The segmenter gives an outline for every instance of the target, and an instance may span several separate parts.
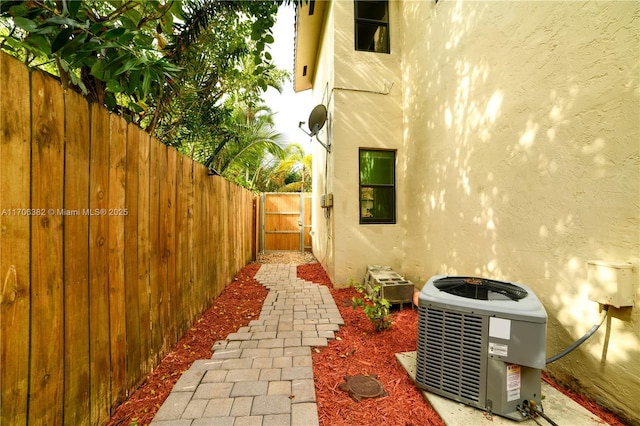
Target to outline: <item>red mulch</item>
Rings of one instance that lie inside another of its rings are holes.
[[[225,339],[228,334],[235,332],[241,327],[246,326],[251,321],[258,318],[268,290],[252,278],[262,265],[250,264],[243,268],[232,283],[228,285],[220,296],[215,299],[212,305],[188,331],[171,352],[166,355],[154,371],[149,375],[141,386],[122,404],[118,407],[107,425],[148,425],[180,377],[191,365],[195,360],[212,358],[212,345],[217,341]]]
[[[372,324],[361,309],[354,310],[351,306],[351,298],[358,295],[354,288],[334,289],[321,264],[308,264],[298,266],[298,276],[303,279],[328,286],[331,290],[332,294],[345,323],[336,334],[337,338],[330,341],[328,346],[312,352],[316,394],[320,424],[329,426],[344,425],[444,425],[440,417],[425,400],[406,372],[396,360],[395,353],[415,351],[417,343],[417,311],[409,306],[402,310],[392,310],[392,328],[379,332],[375,332]],[[356,402],[345,392],[337,387],[343,383],[345,375],[377,375],[385,390],[390,395]]]
[[[349,300],[357,294],[353,288],[335,290],[320,263],[298,265],[298,276],[305,280],[328,286],[340,311],[345,323],[327,347],[315,349],[312,353],[317,403],[320,425],[332,426],[337,425],[443,425],[442,420],[424,399],[405,371],[396,361],[395,353],[415,350],[417,345],[417,312],[409,307],[392,312],[393,324],[390,329],[377,334],[361,309],[353,310]],[[148,425],[180,376],[198,359],[211,358],[213,343],[236,331],[258,317],[268,291],[253,278],[260,265],[251,263],[241,270],[236,278],[186,334],[131,397],[117,408],[108,425]],[[355,402],[347,393],[338,389],[345,375],[376,374],[389,396]],[[619,418],[584,398],[561,388],[544,376],[546,381],[613,426],[624,426]]]

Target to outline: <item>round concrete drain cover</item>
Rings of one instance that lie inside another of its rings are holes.
[[[365,398],[374,398],[388,395],[388,393],[384,391],[383,386],[378,379],[376,375],[362,375],[350,376],[344,376],[345,382],[339,385],[339,389],[348,393],[352,398],[358,402]]]

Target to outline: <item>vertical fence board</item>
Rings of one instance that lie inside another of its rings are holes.
[[[160,214],[160,208],[159,177],[160,171],[165,172],[160,165],[160,147],[156,140],[152,138],[150,142],[149,169],[149,207],[147,216],[149,221],[149,298],[150,302],[149,307],[151,326],[151,347],[152,365],[158,361],[162,344],[162,325],[160,315],[162,294],[161,287],[160,265],[161,259],[159,252]]]
[[[247,193],[247,198],[251,204],[250,211],[252,212],[252,216],[247,219],[249,224],[250,224],[248,229],[250,241],[248,243],[248,247],[247,260],[256,260],[259,248],[259,219],[260,215],[259,204],[259,198],[255,196],[254,197],[251,193]]]
[[[202,252],[202,207],[203,189],[201,175],[201,168],[197,163],[194,167],[194,218],[192,226],[193,228],[192,234],[193,244],[192,258],[193,266],[193,279],[195,290],[195,299],[192,299],[196,308],[194,313],[198,314],[202,311],[203,301],[205,297],[204,289],[202,285],[201,258]]]
[[[126,317],[127,313],[125,295],[125,244],[124,240],[125,228],[125,218],[128,212],[125,195],[127,157],[126,159],[127,126],[125,121],[119,117],[111,114],[110,119],[108,215],[108,243],[109,255],[108,259],[109,273],[109,311],[110,333],[111,387],[111,404],[122,401],[126,396]]]
[[[135,125],[129,124],[127,130],[125,190],[125,200],[127,211],[125,219],[125,252],[124,267],[126,318],[126,374],[127,378],[126,385],[128,391],[133,391],[143,375],[141,371],[142,366],[140,340],[140,315],[138,291],[138,183],[140,132]]]
[[[109,294],[108,218],[107,214],[109,187],[109,115],[96,104],[92,104],[91,111],[90,185],[89,253],[90,277],[89,283],[90,341],[90,365],[91,423],[95,425],[104,423],[109,417],[110,399],[110,373]]]
[[[224,249],[220,246],[220,242],[224,240],[225,236],[222,226],[222,222],[224,218],[223,213],[224,207],[222,203],[218,203],[216,206],[216,211],[215,226],[216,230],[214,236],[216,243],[219,247],[213,254],[213,261],[215,265],[216,273],[216,286],[219,287],[225,283],[223,283],[226,277],[226,268],[224,264]],[[214,184],[216,197],[218,200],[225,199],[224,186],[224,180],[219,176],[214,176]]]
[[[176,154],[176,178],[175,183],[176,187],[175,200],[175,263],[176,273],[175,277],[176,305],[176,326],[177,336],[180,337],[187,330],[187,324],[185,312],[184,293],[186,286],[184,270],[185,260],[184,252],[186,251],[185,242],[186,233],[184,227],[186,223],[186,210],[184,184],[185,179],[184,172],[183,157]]]
[[[167,268],[168,306],[169,324],[168,329],[165,335],[169,338],[168,342],[171,348],[178,340],[177,327],[177,306],[176,269],[176,184],[175,182],[177,170],[177,151],[172,148],[168,148],[167,153],[167,171],[166,198],[165,200],[167,208],[166,219],[166,252],[165,250]]]
[[[212,300],[215,295],[216,289],[213,282],[213,277],[211,273],[212,267],[212,262],[210,262],[209,257],[214,249],[214,242],[212,238],[203,238],[203,253],[202,257],[203,265],[203,283],[207,291],[205,302],[203,310],[207,308],[210,300]],[[206,218],[202,222],[203,227],[202,232],[206,235],[211,235],[210,231],[212,220],[211,207],[213,197],[211,193],[212,181],[210,176],[206,176],[203,180],[204,187],[203,188],[203,218]]]
[[[151,141],[157,146],[157,168],[164,178],[159,180],[158,193],[159,206],[158,213],[158,242],[156,246],[158,270],[157,286],[159,293],[159,302],[158,306],[160,335],[159,346],[157,347],[163,355],[170,349],[171,338],[170,333],[169,305],[170,301],[169,296],[168,279],[168,223],[169,205],[168,184],[169,174],[167,168],[167,147],[156,140]]]
[[[207,293],[203,310],[208,307],[207,302],[213,299],[217,294],[217,289],[216,282],[218,278],[215,273],[214,262],[212,262],[212,254],[217,250],[221,249],[212,238],[206,238],[203,242],[202,264],[204,272],[204,281],[206,284]],[[212,181],[211,176],[207,175],[204,179],[204,194],[203,192],[204,210],[203,215],[208,219],[203,222],[203,232],[207,235],[212,235],[211,230],[215,227],[212,220],[215,216],[215,210]]]
[[[223,269],[220,260],[222,258],[223,244],[224,239],[220,232],[221,210],[224,203],[219,201],[222,200],[221,193],[221,179],[217,176],[213,176],[212,183],[212,193],[214,201],[211,221],[213,228],[211,234],[211,238],[214,243],[214,249],[210,254],[210,259],[213,267],[214,280],[212,284],[216,287],[216,294],[221,294],[221,283],[223,280]]]
[[[183,188],[185,199],[186,221],[184,228],[185,230],[185,243],[183,253],[183,281],[185,286],[184,301],[184,314],[187,318],[193,318],[196,314],[194,299],[196,295],[194,287],[193,254],[193,227],[194,205],[194,188],[193,175],[194,161],[188,158],[183,158]]]
[[[31,273],[31,346],[29,404],[29,424],[61,425],[63,402],[63,344],[63,287],[62,216],[48,214],[44,216],[32,216]],[[35,209],[57,209],[63,207],[64,137],[64,100],[56,82],[39,73],[33,73],[32,78],[32,142],[31,207]]]
[[[150,189],[150,139],[148,135],[144,135],[139,138],[138,151],[139,158],[138,181],[138,275],[138,293],[140,332],[141,369],[144,375],[151,370],[151,342],[150,291],[150,280],[149,276],[150,270],[150,203],[149,199]]]
[[[230,247],[226,250],[227,254],[227,258],[229,262],[227,265],[227,272],[230,276],[235,268],[235,258],[234,260],[235,245],[233,241],[230,241]],[[227,224],[226,235],[227,238],[231,238],[234,233],[237,222],[232,220]],[[234,189],[235,188],[228,184],[228,200],[234,200],[236,195]]]
[[[224,286],[228,276],[230,267],[228,263],[229,257],[229,247],[225,247],[225,249],[221,251],[221,256],[219,260],[221,267],[221,276],[223,281],[219,284]],[[228,238],[229,232],[229,224],[225,222],[228,217],[224,207],[220,209],[219,226],[221,239],[225,239]],[[227,181],[221,178],[220,181],[220,185],[221,191],[219,196],[223,199],[230,199],[229,188]]]
[[[65,95],[66,121],[65,167],[64,192],[64,271],[64,322],[65,326],[64,353],[65,360],[64,365],[65,386],[64,401],[64,419],[66,424],[81,424],[90,418],[89,391],[90,379],[88,365],[90,364],[89,353],[89,217],[85,211],[89,206],[89,156],[90,124],[89,105],[82,96],[69,90]]]
[[[0,229],[3,245],[12,249],[0,251],[0,276],[2,287],[0,294],[0,365],[8,367],[0,368],[0,406],[0,424],[26,425],[29,367],[29,351],[30,261],[30,217],[26,215],[14,215],[15,209],[28,209],[30,198],[31,130],[29,75],[27,69],[20,63],[3,54],[0,58],[0,148],[0,220]]]

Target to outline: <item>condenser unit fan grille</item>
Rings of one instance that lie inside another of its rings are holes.
[[[479,402],[481,389],[482,359],[482,343],[483,317],[471,314],[440,310],[429,307],[419,307],[419,321],[418,338],[423,344],[418,347],[416,381],[424,387],[430,388],[472,401]]]
[[[516,285],[510,283],[474,277],[445,277],[434,281],[434,286],[441,291],[454,295],[467,298],[479,300],[492,300],[498,298],[507,298],[516,301],[524,298],[529,294],[526,290]]]

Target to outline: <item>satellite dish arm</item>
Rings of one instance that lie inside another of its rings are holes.
[[[302,127],[305,122],[300,120],[299,124],[299,128],[306,134],[310,137],[311,137],[315,136],[317,141],[323,146],[325,150],[329,153],[331,152],[331,147],[330,143],[326,144],[320,140],[318,135],[320,128],[321,127],[316,124],[316,126],[315,124],[311,132],[308,132],[304,129]]]
[[[299,123],[299,127],[301,131],[302,131],[310,137],[313,137],[314,135],[314,133],[307,132],[306,130],[301,127],[306,123],[304,121],[300,121]]]
[[[328,144],[323,143],[319,138],[319,137],[317,133],[315,135],[317,140],[325,149],[329,154],[331,151],[331,147],[330,143]]]

